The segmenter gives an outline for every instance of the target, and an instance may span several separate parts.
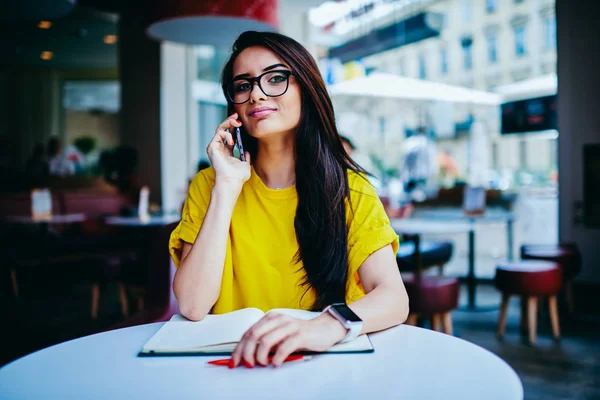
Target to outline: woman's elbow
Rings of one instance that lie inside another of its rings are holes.
[[[190,320],[195,322],[203,320],[211,309],[205,309],[193,306],[181,305],[180,304],[179,308],[181,315]]]
[[[173,292],[177,300],[180,314],[192,321],[201,321],[209,313],[216,300],[212,302],[206,302],[185,294],[185,290],[174,283],[173,286]]]
[[[397,311],[398,317],[397,315],[398,320],[398,324],[402,324],[405,323],[408,318],[409,314],[409,298],[407,292],[406,294],[406,290],[402,290],[399,296],[399,300],[398,302],[399,306]]]

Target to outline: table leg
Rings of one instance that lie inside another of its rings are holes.
[[[514,241],[514,225],[513,221],[510,217],[507,221],[507,257],[510,262],[514,259],[514,244],[513,239]]]
[[[468,235],[468,274],[467,278],[468,296],[468,308],[473,309],[477,306],[475,304],[476,298],[476,287],[475,264],[475,234],[474,229],[470,229]]]
[[[467,284],[467,290],[468,298],[467,305],[459,309],[462,311],[490,311],[498,308],[498,306],[494,306],[478,307],[476,304],[476,284],[477,286],[475,270],[475,228],[473,227],[469,230],[468,237],[468,273],[466,278]]]

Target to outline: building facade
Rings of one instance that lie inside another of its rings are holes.
[[[355,40],[367,31],[395,24],[399,27],[397,35],[411,36],[409,24],[401,25],[398,21],[407,21],[414,15],[423,14],[441,17],[439,33],[428,38],[363,57],[361,61],[367,71],[372,70],[486,91],[494,91],[497,87],[549,74],[556,74],[556,27],[554,0],[439,0],[413,2],[381,18],[369,26],[361,26],[346,35],[345,40]],[[474,119],[483,122],[489,138],[490,167],[497,180],[503,180],[502,186],[517,184],[549,183],[556,167],[556,133],[549,132],[508,135],[500,135],[500,112],[498,108],[455,104],[450,112],[458,131]],[[424,124],[434,124],[440,108],[421,109],[384,101],[369,112],[370,120],[363,128],[372,131],[363,145],[370,151],[376,151],[377,134],[384,134],[397,150],[401,140],[396,138],[398,130],[411,131]],[[457,159],[459,170],[465,175],[469,149],[467,133],[437,138],[438,147],[451,153]],[[358,101],[342,103],[338,108],[346,115],[346,107],[359,110],[366,105]],[[392,164],[398,162],[388,148],[387,154],[379,155]],[[352,125],[340,121],[342,126]]]

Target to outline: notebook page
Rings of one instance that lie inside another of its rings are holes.
[[[192,322],[179,315],[173,316],[171,320],[164,324],[158,332],[147,342],[142,351],[147,352],[152,350],[165,352],[170,351],[180,351],[200,348],[206,346],[225,343],[238,342],[246,331],[264,315],[260,309],[248,308],[229,313],[218,315],[207,315],[202,321]]]

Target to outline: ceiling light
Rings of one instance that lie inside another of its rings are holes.
[[[38,25],[38,28],[43,29],[47,29],[51,28],[52,24],[52,22],[44,20],[42,21],[40,21]]]
[[[106,35],[104,38],[104,43],[109,44],[114,44],[116,43],[118,38],[117,37],[116,35]]]
[[[53,57],[53,52],[49,51],[43,51],[40,56],[41,59],[46,60],[51,60]]]

